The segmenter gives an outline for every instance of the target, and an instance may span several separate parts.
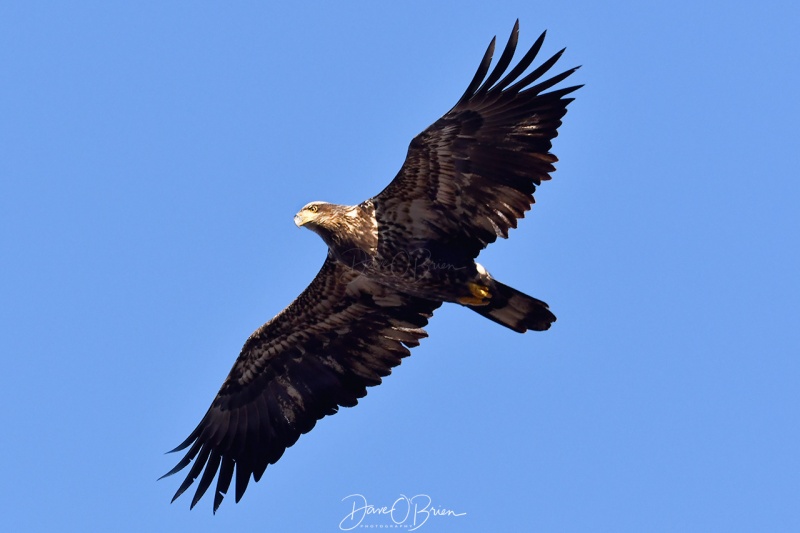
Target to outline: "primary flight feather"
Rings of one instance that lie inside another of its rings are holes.
[[[392,182],[378,195],[354,207],[312,201],[295,216],[295,224],[315,231],[328,245],[328,254],[317,276],[295,301],[250,336],[206,414],[188,438],[172,451],[189,450],[165,478],[189,466],[189,471],[173,498],[173,502],[199,478],[191,506],[197,503],[216,478],[213,507],[216,512],[235,477],[235,498],[238,503],[251,478],[258,482],[268,465],[272,464],[322,417],[336,413],[340,406],[352,406],[407,356],[426,334],[423,328],[442,302],[458,303],[516,332],[547,330],[556,319],[546,304],[497,281],[475,259],[480,251],[499,237],[505,237],[534,202],[534,189],[550,176],[557,158],[549,151],[575,86],[545,92],[574,72],[576,67],[547,79],[541,79],[563,54],[562,50],[525,75],[543,44],[544,32],[511,71],[507,72],[518,41],[518,21],[496,66],[489,72],[495,42],[494,38],[467,90],[450,111],[412,140],[404,164]]]

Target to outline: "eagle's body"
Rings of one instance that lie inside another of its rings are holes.
[[[396,240],[378,230],[389,226],[386,221],[378,221],[375,202],[369,200],[356,206],[343,206],[321,202],[313,202],[304,207],[295,218],[297,224],[308,228],[320,235],[328,246],[330,254],[334,260],[385,286],[419,297],[442,301],[456,301],[457,296],[468,296],[454,293],[454,289],[464,287],[477,276],[476,263],[458,250],[451,252],[433,249],[437,243],[421,240]]]
[[[386,213],[379,201],[372,199],[355,206],[345,206],[320,202],[310,202],[294,218],[299,227],[307,227],[322,237],[329,248],[329,258],[382,286],[417,297],[437,302],[449,302],[462,304],[516,331],[524,332],[528,329],[546,330],[555,319],[545,303],[496,282],[465,248],[440,241],[422,231],[412,238],[393,238],[392,228],[398,225],[395,216]],[[516,305],[509,306],[509,300],[513,295]]]
[[[535,187],[550,177],[556,157],[548,152],[570,99],[565,96],[579,87],[543,92],[570,75],[575,68],[532,86],[560,57],[561,51],[532,72],[522,76],[540,49],[544,34],[505,77],[517,43],[517,25],[495,69],[488,73],[495,41],[490,46],[475,77],[456,106],[412,141],[405,163],[393,181],[380,194],[354,207],[312,201],[295,216],[295,223],[316,232],[328,246],[328,256],[313,282],[293,303],[251,335],[203,420],[177,450],[190,449],[168,476],[195,462],[174,498],[179,497],[202,472],[192,505],[196,504],[219,473],[213,509],[217,509],[236,475],[236,502],[242,495],[251,477],[258,481],[268,466],[323,416],[335,413],[339,406],[352,406],[397,365],[426,334],[423,329],[434,310],[445,302],[459,303],[514,331],[547,330],[555,319],[545,303],[498,282],[475,260],[481,250],[507,233],[533,204]]]

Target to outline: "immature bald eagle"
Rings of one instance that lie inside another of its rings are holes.
[[[396,366],[427,333],[422,329],[442,302],[456,302],[516,332],[547,330],[555,319],[545,303],[497,282],[475,259],[483,248],[508,232],[534,203],[535,186],[548,179],[557,158],[548,152],[571,98],[564,98],[580,85],[544,92],[573,73],[574,68],[543,81],[539,81],[561,56],[562,50],[523,77],[543,44],[544,32],[505,77],[517,44],[518,22],[495,68],[489,73],[495,40],[490,45],[470,85],[452,109],[411,141],[406,160],[394,180],[378,195],[354,207],[312,201],[295,216],[296,224],[318,233],[329,247],[327,257],[315,279],[295,301],[250,336],[205,417],[176,451],[191,447],[183,458],[164,478],[194,463],[172,500],[181,495],[202,472],[191,506],[200,500],[218,473],[213,507],[216,511],[236,474],[236,502],[240,500],[252,476],[255,480],[322,417],[336,413],[340,406],[352,406]]]

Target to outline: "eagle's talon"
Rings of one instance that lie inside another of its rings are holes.
[[[488,287],[474,282],[468,282],[467,286],[473,296],[461,297],[456,300],[462,305],[481,306],[486,305],[490,302],[491,294]]]

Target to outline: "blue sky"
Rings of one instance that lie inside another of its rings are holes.
[[[435,505],[467,515],[431,518],[419,531],[787,531],[800,529],[800,346],[797,145],[800,40],[795,36],[800,10],[795,3],[463,2],[457,7],[411,2],[346,2],[270,7],[263,3],[4,3],[0,8],[0,335],[2,357],[0,528],[10,531],[179,531],[338,531],[352,493],[382,507],[405,495],[428,494]],[[203,415],[249,333],[284,307],[309,283],[323,261],[325,248],[318,236],[296,229],[291,218],[309,200],[355,203],[379,192],[400,168],[410,139],[451,107],[463,92],[493,34],[503,42],[519,17],[522,48],[547,29],[545,56],[567,46],[561,67],[584,65],[574,76],[581,88],[555,143],[559,171],[537,193],[537,205],[509,240],[492,245],[480,258],[498,279],[549,302],[559,320],[549,332],[518,335],[454,305],[439,309],[420,348],[355,407],[323,420],[235,504],[230,497],[213,517],[209,495],[190,513],[188,496],[168,505],[180,478],[156,481],[179,457],[162,454],[184,439]]]

